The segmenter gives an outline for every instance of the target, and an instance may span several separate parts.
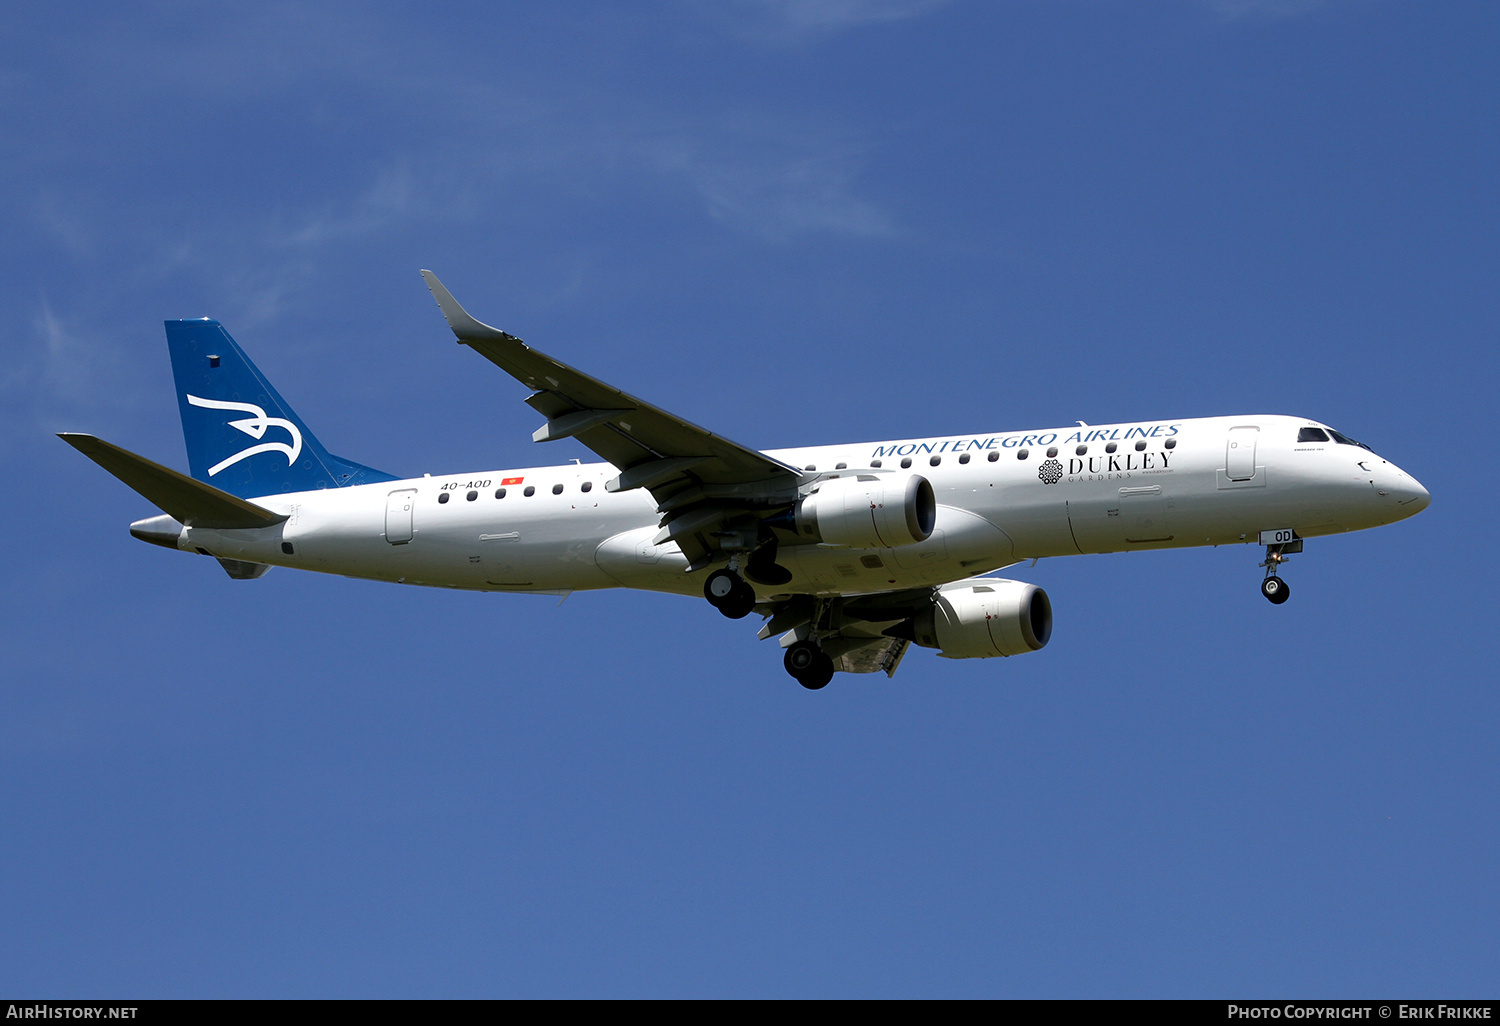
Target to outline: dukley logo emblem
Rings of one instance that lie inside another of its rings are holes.
[[[302,437],[298,428],[287,419],[267,416],[263,408],[255,404],[205,399],[187,393],[186,398],[191,405],[212,409],[237,411],[252,414],[249,418],[228,422],[228,426],[233,427],[257,440],[263,438],[267,429],[272,426],[284,428],[291,436],[291,444],[280,442],[266,442],[251,446],[221,461],[208,469],[207,473],[211,477],[228,467],[251,456],[265,452],[280,452],[286,455],[289,467],[294,464],[302,449]]]

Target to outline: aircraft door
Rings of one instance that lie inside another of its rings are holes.
[[[1226,449],[1225,475],[1232,481],[1248,481],[1255,476],[1255,462],[1259,428],[1255,426],[1238,426],[1230,429]]]
[[[388,496],[385,524],[385,537],[389,544],[396,545],[406,544],[411,541],[414,535],[413,526],[413,512],[416,493],[415,488],[390,492]]]
[[[1070,500],[1067,506],[1068,520],[1078,551],[1086,553],[1114,552],[1146,547],[1158,547],[1174,538],[1168,524],[1165,495],[1161,484],[1112,488]]]
[[[1169,541],[1174,537],[1168,527],[1165,499],[1160,484],[1149,486],[1123,487],[1119,489],[1120,526],[1124,539],[1128,546]]]

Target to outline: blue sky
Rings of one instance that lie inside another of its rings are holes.
[[[1493,4],[1334,0],[1067,0],[995,4],[930,0],[684,0],[644,4],[319,5],[57,4],[7,10],[0,25],[0,467],[18,487],[0,603],[5,668],[0,736],[0,991],[37,996],[1494,996],[1500,979],[1500,763],[1495,750],[1493,415],[1497,377],[1497,10]],[[614,592],[548,598],[427,591],[277,570],[258,582],[231,582],[214,563],[136,543],[124,528],[152,509],[51,435],[81,429],[186,469],[161,320],[219,317],[332,451],[397,474],[492,469],[588,455],[571,441],[536,450],[523,388],[453,341],[416,272],[431,266],[477,316],[654,403],[757,447],[1253,412],[1308,415],[1367,441],[1430,488],[1432,508],[1397,526],[1313,543],[1288,566],[1292,602],[1273,608],[1259,596],[1252,547],[1048,560],[1016,574],[1049,590],[1059,621],[1048,649],[1021,659],[958,662],[915,650],[894,679],[841,676],[816,695],[796,686],[752,628],[685,598]]]

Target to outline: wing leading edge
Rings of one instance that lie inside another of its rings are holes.
[[[621,471],[605,486],[613,492],[645,487],[657,501],[663,520],[658,542],[676,541],[688,557],[692,571],[726,558],[726,551],[755,548],[759,518],[794,503],[803,475],[797,468],[727,439],[601,382],[532,348],[517,337],[472,318],[429,269],[420,271],[458,341],[472,348],[534,391],[525,401],[547,420],[533,435],[534,442],[573,437]]]

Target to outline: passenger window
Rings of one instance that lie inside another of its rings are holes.
[[[1113,453],[1117,451],[1118,446],[1116,442],[1111,442],[1106,445],[1106,453]]]
[[[526,486],[523,493],[524,496],[529,497],[533,496],[535,493],[535,486]]]
[[[971,457],[969,453],[965,453],[959,456],[959,464],[966,464],[970,462]]]
[[[1141,440],[1136,442],[1134,447],[1136,451],[1142,451],[1146,448],[1146,444],[1147,444],[1145,440]]]
[[[1049,458],[1053,458],[1057,456],[1058,452],[1058,447],[1049,447],[1047,451],[1047,455]]]
[[[883,461],[879,459],[875,459],[870,462],[871,468],[879,468],[883,466]]]
[[[808,472],[816,472],[816,465],[806,465],[804,469]]]
[[[1017,460],[1026,460],[1029,456],[1029,450],[1022,448],[1017,453]],[[991,453],[992,458],[996,458],[998,454]]]
[[[446,504],[450,499],[450,494],[447,492],[443,492],[439,494],[438,499],[439,504]]]
[[[1325,442],[1329,441],[1328,435],[1321,429],[1304,427],[1299,432],[1297,441],[1300,443],[1311,442]]]
[[[1083,456],[1088,452],[1088,445],[1080,445],[1076,447],[1075,454],[1079,456]]]
[[[941,456],[935,456],[930,457],[929,464],[934,467],[941,465]]]
[[[996,462],[999,458],[999,453],[995,451],[991,451],[987,458],[989,462]]]
[[[1169,450],[1176,448],[1177,440],[1174,438],[1169,438],[1164,444],[1165,448]]]
[[[496,490],[495,495],[495,499],[501,499],[505,498],[507,490],[503,487]]]
[[[847,462],[838,462],[835,467],[836,470],[842,470],[847,469]]]
[[[912,461],[910,457],[906,457],[901,460],[900,466],[904,469],[908,468],[912,465]]]
[[[584,481],[581,485],[581,491],[586,493],[591,491],[592,487],[592,481]]]
[[[558,483],[553,486],[552,491],[553,495],[561,494],[564,489],[564,485],[562,483]]]
[[[466,500],[471,502],[476,500],[478,496],[478,492],[474,490],[470,490],[466,496]]]

